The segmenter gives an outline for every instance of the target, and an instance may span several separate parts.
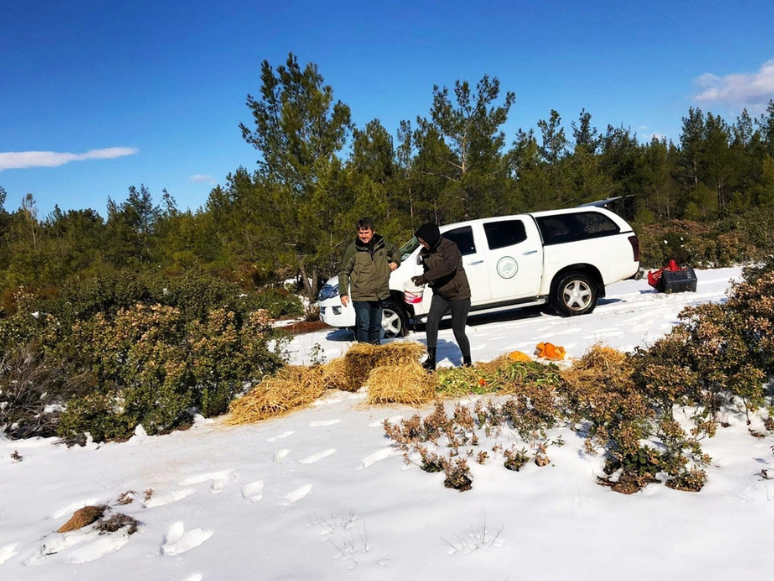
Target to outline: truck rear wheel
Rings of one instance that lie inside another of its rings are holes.
[[[586,274],[582,272],[571,272],[562,276],[556,288],[553,299],[554,306],[562,315],[573,316],[591,313],[597,305],[598,291],[596,283]]]

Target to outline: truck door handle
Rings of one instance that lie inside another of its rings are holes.
[[[477,260],[479,261],[470,262],[469,265],[470,266],[481,264],[485,263],[484,262],[484,260]]]
[[[533,251],[528,251],[523,253],[524,257],[525,256],[537,253],[539,251],[535,250],[531,250]]]

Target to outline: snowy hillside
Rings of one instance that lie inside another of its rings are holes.
[[[363,395],[335,392],[309,409],[260,424],[226,428],[221,420],[201,420],[191,430],[149,438],[139,426],[131,441],[66,449],[50,440],[0,441],[0,579],[7,581],[102,580],[149,581],[477,579],[507,580],[664,579],[704,581],[764,577],[773,572],[769,535],[774,516],[774,482],[764,478],[765,470],[774,477],[773,437],[752,438],[743,418],[728,414],[728,426],[701,446],[713,458],[705,488],[699,493],[678,492],[656,483],[628,497],[596,484],[603,458],[583,454],[583,439],[567,428],[552,430],[550,437],[567,443],[551,448],[549,466],[526,465],[519,473],[506,470],[499,461],[471,465],[474,489],[462,493],[442,487],[443,474],[429,474],[404,461],[384,436],[382,420],[413,416],[416,410],[404,406],[367,407]],[[722,300],[730,279],[740,276],[740,268],[699,271],[698,293],[658,295],[642,280],[614,284],[591,316],[559,318],[535,310],[469,319],[469,332],[474,360],[489,360],[513,349],[531,353],[539,341],[552,341],[577,358],[597,341],[625,351],[648,344],[669,331],[683,305]],[[63,534],[55,532],[78,507],[103,503],[140,521],[139,531],[130,537],[123,531],[102,535],[90,528]],[[291,360],[302,364],[322,355],[329,360],[346,352],[351,336],[343,331],[324,331],[296,337],[290,345]],[[459,365],[459,354],[449,327],[439,335],[439,364]],[[134,502],[118,506],[118,496],[134,490]],[[505,431],[499,439],[509,445],[515,436]],[[424,341],[423,333],[411,333],[409,340]]]

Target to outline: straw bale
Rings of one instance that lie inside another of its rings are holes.
[[[230,413],[226,423],[233,425],[255,422],[272,417],[283,415],[295,409],[309,405],[321,396],[326,388],[326,371],[324,366],[305,367],[299,366],[285,366],[275,376],[266,378],[250,391],[242,397],[233,401],[230,406]]]
[[[435,392],[433,379],[417,361],[410,361],[399,364],[377,367],[371,371],[366,381],[368,388],[368,403],[374,404],[391,403],[399,403],[415,405],[425,403],[432,400]]]
[[[348,391],[357,391],[366,381],[371,371],[377,367],[403,365],[411,363],[417,363],[425,351],[424,345],[413,342],[393,342],[385,345],[373,345],[365,343],[357,343],[351,347],[344,357],[343,383],[339,388]]]
[[[324,376],[325,385],[327,389],[337,389],[344,390],[347,385],[346,370],[345,362],[344,358],[337,358],[322,366],[321,365]]]

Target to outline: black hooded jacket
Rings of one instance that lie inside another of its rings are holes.
[[[419,252],[422,259],[424,272],[423,277],[436,294],[447,300],[453,301],[471,299],[471,293],[469,284],[462,261],[462,256],[456,244],[452,241],[441,236],[437,225],[430,223],[423,225],[416,231],[415,236],[422,239],[430,246],[430,251],[424,248]]]

